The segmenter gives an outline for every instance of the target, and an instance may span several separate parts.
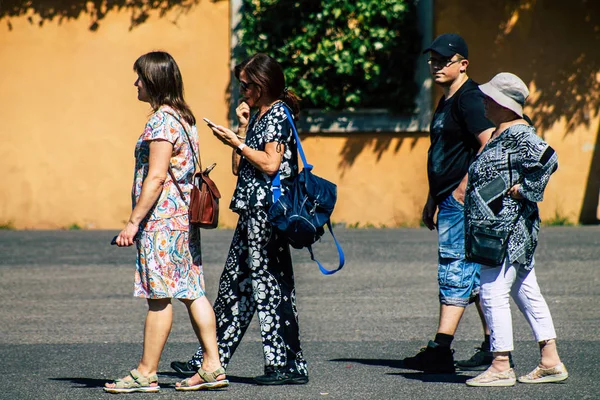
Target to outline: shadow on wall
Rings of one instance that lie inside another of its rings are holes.
[[[129,29],[131,30],[147,21],[152,11],[158,11],[159,18],[164,18],[169,11],[176,11],[176,15],[171,22],[176,25],[179,17],[188,12],[198,4],[200,0],[64,0],[38,0],[34,1],[2,0],[0,10],[0,21],[5,20],[10,30],[14,29],[10,19],[28,15],[28,21],[41,27],[46,22],[57,20],[59,24],[66,20],[76,19],[87,14],[90,18],[89,30],[94,31],[98,30],[101,22],[108,13],[126,10],[131,13],[131,21]],[[210,0],[215,2],[224,0]]]
[[[452,1],[436,2],[437,33],[448,32],[457,32],[465,35],[469,43],[472,66],[481,82],[488,80],[495,74],[502,71],[513,72],[535,88],[528,103],[533,107],[532,117],[534,124],[542,133],[561,120],[566,122],[565,136],[572,134],[573,128],[582,125],[589,127],[592,119],[600,110],[600,12],[600,2],[589,0],[558,1],[554,0],[489,0],[468,2]],[[583,203],[579,219],[581,223],[597,223],[596,214],[600,188],[600,126],[592,128],[597,132],[596,143],[588,176]]]
[[[395,153],[398,153],[403,144],[408,143],[411,150],[414,149],[420,138],[429,136],[424,132],[410,132],[400,135],[383,133],[350,135],[343,135],[347,138],[341,151],[341,159],[339,166],[341,170],[341,175],[344,176],[345,172],[352,166],[360,153],[370,147],[377,157],[378,162],[385,152],[391,150]],[[395,140],[396,142],[392,149],[390,148]]]

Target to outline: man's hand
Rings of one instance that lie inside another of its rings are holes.
[[[427,201],[423,209],[422,220],[426,227],[430,230],[436,229],[436,224],[434,220],[435,213],[437,208],[434,199],[429,195]]]
[[[465,192],[466,194],[465,188],[460,185],[452,192],[452,195],[459,203],[464,204],[465,196]]]
[[[466,189],[468,181],[468,174],[463,177],[463,178],[456,189],[452,192],[452,195],[459,203],[464,204],[465,199]]]

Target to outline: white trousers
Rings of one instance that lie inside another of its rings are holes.
[[[550,311],[538,285],[534,269],[528,271],[519,263],[510,264],[507,257],[502,267],[493,267],[481,266],[481,289],[480,294],[482,306],[486,320],[491,332],[490,336],[491,351],[498,352],[510,351],[514,350],[511,312],[509,302],[509,294],[513,298],[518,307],[525,317],[532,329],[537,342],[556,338],[556,335]]]

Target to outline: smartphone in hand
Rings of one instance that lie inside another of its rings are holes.
[[[203,118],[203,119],[209,127],[216,127],[216,124],[215,124],[207,118]]]
[[[112,240],[110,244],[113,245],[117,245],[117,242],[116,241],[118,237],[118,236],[119,235],[115,236]]]
[[[203,119],[207,125],[211,128],[218,126],[215,124],[207,118],[203,118]],[[237,138],[241,140],[246,140],[244,139],[246,138],[241,136],[236,134]]]

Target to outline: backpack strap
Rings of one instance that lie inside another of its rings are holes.
[[[170,166],[169,165],[168,171],[173,183],[178,191],[184,203],[188,206],[189,206],[186,201],[186,197],[185,197],[184,193],[178,183]]]
[[[296,141],[298,153],[299,153],[303,163],[305,169],[312,170],[313,166],[307,162],[297,130],[295,124],[295,122],[291,114],[288,106],[282,101],[283,109],[290,123],[294,137]],[[278,200],[282,193],[281,190],[281,179],[279,171],[272,180],[272,185],[271,189],[273,194],[273,204]]]
[[[188,143],[192,153],[195,170],[198,170],[202,172],[202,165],[201,161],[200,154],[196,154],[196,153],[193,146],[192,141],[185,126],[182,121],[178,118],[172,113],[167,111],[163,111],[167,114],[174,118],[182,127],[186,137],[188,139]]]
[[[272,193],[273,203],[277,202],[277,200],[281,197],[282,193],[281,188],[281,182],[280,173],[278,172],[272,180],[271,185],[271,189]]]
[[[311,256],[312,261],[316,262],[319,267],[321,272],[326,275],[330,275],[335,273],[340,270],[344,266],[345,262],[345,257],[343,251],[336,238],[333,232],[332,226],[330,220],[328,220],[327,223],[328,228],[335,242],[338,251],[339,263],[338,268],[334,270],[328,270],[322,266],[322,264],[315,258],[312,250],[312,246],[308,246],[307,248]]]
[[[303,163],[305,169],[313,170],[313,166],[308,163],[305,156],[299,136],[296,128],[295,121],[291,114],[288,106],[282,101],[283,109],[291,125],[294,136],[297,144],[297,148]]]
[[[328,270],[322,266],[322,265],[314,256],[312,246],[308,246],[307,248],[311,256],[311,260],[317,263],[321,272],[326,275],[331,275],[342,269],[345,263],[345,257],[342,249],[334,234],[330,220],[328,220],[327,223],[328,228],[335,242],[338,251],[339,263],[338,267],[333,270]],[[283,103],[283,109],[291,125],[296,142],[298,151],[302,160],[305,169],[312,170],[313,166],[307,162],[301,143],[295,124],[295,122],[290,112],[290,110],[287,104]],[[275,203],[281,195],[281,184],[280,173],[278,172],[272,181],[273,202]]]
[[[200,163],[200,170],[201,168],[201,163],[199,157],[197,157],[192,144],[191,139],[186,129],[184,124],[182,123],[180,119],[170,112],[164,110],[164,112],[172,117],[181,125],[188,140],[189,145],[192,152],[193,158],[194,167],[196,168],[196,162]],[[183,200],[183,202],[187,204],[186,199],[184,193],[179,185],[170,165],[168,166],[168,172],[174,185],[178,191]]]
[[[216,198],[220,198],[221,195],[218,189],[212,180],[208,178],[208,175],[216,165],[216,163],[214,163],[208,167],[203,172],[200,154],[195,152],[192,140],[188,132],[184,123],[174,114],[168,111],[163,111],[167,114],[174,118],[182,127],[189,146],[192,153],[192,158],[194,166],[194,171],[192,181],[193,182],[196,175],[200,176],[203,182],[207,184],[209,190]],[[168,173],[173,183],[180,195],[184,203],[189,207],[191,206],[191,197],[190,200],[190,205],[186,200],[185,194],[178,183],[170,164],[168,168]],[[182,139],[184,144],[185,140]],[[199,173],[195,172],[199,170]]]

